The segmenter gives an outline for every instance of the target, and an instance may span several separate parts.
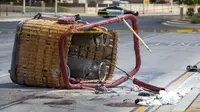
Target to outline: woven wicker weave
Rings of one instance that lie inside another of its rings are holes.
[[[62,75],[60,72],[60,65],[59,52],[58,43],[60,35],[64,33],[72,24],[58,24],[57,21],[49,20],[37,19],[33,19],[27,21],[23,24],[22,29],[19,33],[20,33],[18,41],[17,55],[16,62],[17,60],[16,71],[17,83],[20,84],[32,86],[48,87],[61,88],[65,88]],[[69,56],[83,57],[83,58],[101,61],[106,59],[115,64],[117,56],[117,47],[118,40],[116,32],[107,32],[113,37],[109,39],[109,46],[91,46],[83,43],[80,45],[75,45],[71,44],[71,41],[76,34],[70,37],[67,37],[65,41],[65,47],[66,61]],[[107,81],[112,79],[114,70],[114,67],[107,63],[109,74],[107,78]],[[77,23],[72,25],[76,27],[83,25],[85,23]],[[102,29],[97,27],[95,30],[100,30]]]

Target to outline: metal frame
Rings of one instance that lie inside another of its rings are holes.
[[[120,15],[120,16],[109,19],[96,22],[95,22],[81,26],[77,28],[74,28],[73,25],[65,32],[60,36],[59,43],[59,50],[60,64],[61,72],[63,75],[64,83],[67,89],[80,89],[84,87],[90,87],[94,88],[95,87],[103,85],[98,83],[94,84],[93,84],[85,82],[86,83],[71,84],[68,77],[69,76],[68,72],[66,68],[65,52],[64,41],[66,37],[70,37],[71,33],[71,31],[75,31],[88,30],[98,26],[122,21],[123,19],[127,19],[131,20],[132,24],[132,27],[136,32],[138,35],[138,27],[136,17],[131,14],[126,14],[128,15]],[[141,61],[140,50],[139,42],[138,38],[135,37],[135,35],[133,35],[134,45],[134,50],[136,57],[136,63],[135,68],[132,69],[127,75],[120,78],[111,83],[105,83],[104,86],[108,88],[116,87],[134,76],[139,70],[141,65]],[[166,89],[150,85],[138,80],[139,79],[134,78],[133,81],[135,84],[140,86],[154,91],[164,90]]]

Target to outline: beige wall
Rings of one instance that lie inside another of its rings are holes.
[[[120,4],[120,7],[125,8],[123,9],[138,11],[141,13],[160,13],[158,12],[168,13],[172,11],[173,13],[178,14],[180,13],[180,8],[181,6],[174,4],[172,7],[171,4],[150,4],[146,5],[140,4]],[[189,6],[184,5],[181,7],[184,7],[184,13],[186,14],[187,9]],[[196,6],[195,9],[197,13],[197,8],[200,7],[200,6]]]
[[[184,9],[184,14],[186,14],[187,8],[192,7],[190,6],[182,5],[184,6],[175,5],[175,3],[172,7],[170,4],[150,4],[146,5],[140,4],[120,4],[120,8],[121,7],[128,10],[139,11],[139,12],[141,15],[144,11],[144,15],[146,12],[146,14],[151,13],[149,14],[153,13],[151,14],[155,13],[159,14],[161,13],[165,14],[166,13],[171,13],[171,10],[173,14],[180,14],[180,7],[183,7]],[[89,14],[97,14],[97,10],[104,8],[102,7],[97,9],[94,7],[88,7],[87,12]],[[199,4],[199,6],[195,6],[195,11],[197,14],[197,8],[199,8],[200,6]]]

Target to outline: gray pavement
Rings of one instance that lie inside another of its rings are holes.
[[[139,97],[137,96],[138,92],[132,91],[131,92],[130,87],[134,87],[131,81],[129,81],[121,85],[121,87],[112,89],[118,93],[113,93],[100,95],[96,94],[92,91],[80,90],[60,90],[37,88],[21,86],[12,83],[8,76],[0,78],[0,91],[1,97],[0,110],[3,112],[18,111],[25,112],[29,111],[34,112],[42,112],[47,111],[51,112],[56,111],[83,112],[94,112],[92,111],[101,112],[109,112],[113,111],[120,112],[127,112],[132,110],[138,106],[134,104],[134,100]],[[141,35],[154,53],[150,54],[142,45],[141,47],[142,67],[135,77],[149,83],[164,87],[171,81],[178,77],[185,72],[185,67],[189,64],[196,64],[200,59],[199,54],[196,50],[200,47],[199,40],[200,33],[141,33]],[[123,32],[119,34],[121,38],[119,44],[119,55],[118,66],[127,71],[131,70],[135,63],[133,54],[132,49],[132,39],[131,34],[123,33]],[[199,78],[200,76],[196,74],[194,78],[187,81],[188,82],[192,82],[194,83],[189,83],[190,87],[199,88],[197,81],[191,81]],[[174,109],[176,106],[163,106],[158,108],[167,112]],[[11,47],[7,48],[7,46],[0,46],[4,50],[11,53]],[[116,70],[116,75],[114,79],[123,75],[122,73]],[[5,69],[9,68],[10,64],[8,59],[6,59],[8,64],[4,64]],[[128,100],[129,103],[123,103]],[[12,43],[11,38],[10,43]],[[8,57],[10,55],[8,52]]]
[[[10,35],[6,34],[4,35],[0,35],[1,39],[0,37],[0,52],[1,50],[0,57],[0,64],[1,62],[0,67],[0,77],[4,77],[4,76],[8,75],[8,71],[10,68],[11,60],[10,62],[11,58],[11,53],[12,53],[11,49],[13,48],[13,42],[14,40],[13,35]]]
[[[0,34],[0,63],[1,61],[0,68],[0,111],[5,112],[13,112],[17,111],[26,112],[28,111],[33,112],[42,112],[47,111],[51,112],[55,111],[84,112],[91,112],[95,111],[100,112],[110,112],[114,111],[119,112],[124,112],[135,111],[133,110],[139,106],[134,104],[134,101],[137,97],[138,92],[132,90],[133,86],[131,80],[112,90],[117,92],[116,93],[104,94],[94,94],[94,92],[89,90],[58,90],[47,88],[28,87],[24,86],[17,85],[11,82],[9,76],[7,76],[10,66],[12,47],[14,39],[14,34]],[[141,44],[141,49],[142,65],[140,70],[135,77],[141,80],[157,86],[164,87],[172,81],[184,73],[187,65],[191,64],[191,65],[195,64],[200,61],[198,50],[200,48],[200,44],[199,39],[200,33],[163,33],[143,32],[139,32],[140,35],[144,40],[153,52],[150,54]],[[124,31],[118,33],[120,33],[118,66],[126,71],[130,71],[134,66],[135,62],[133,50],[132,35],[130,32],[122,32]],[[141,29],[148,29],[152,28],[159,29],[163,28],[170,29],[170,27],[159,25],[166,19],[147,19],[139,18],[138,21]],[[198,80],[200,77],[198,72],[190,78],[184,81],[182,86],[178,86],[167,90],[180,89],[185,86],[193,88],[198,92],[199,86]],[[177,105],[171,105],[153,108],[149,111],[157,110],[157,112],[163,111],[178,110],[184,105],[188,105],[190,103],[185,104],[184,99]],[[0,31],[15,31],[15,25],[17,25],[17,22],[4,22],[0,27]],[[108,25],[107,27],[114,29],[118,26],[120,28],[116,30],[124,29],[128,29],[119,22],[112,27]],[[102,18],[85,17],[85,19],[91,21],[102,20]],[[114,79],[123,76],[124,74],[117,70]],[[188,94],[189,96],[192,92]]]

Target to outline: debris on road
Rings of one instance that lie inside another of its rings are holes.
[[[114,91],[111,89],[106,88],[103,84],[101,86],[97,86],[95,89],[95,93],[98,94],[111,93],[116,93],[118,92]]]
[[[199,68],[195,65],[193,65],[195,66],[189,65],[186,67],[187,71],[192,72],[200,72],[200,68]]]
[[[143,91],[139,93],[138,96],[151,96],[154,95],[149,92]]]
[[[104,97],[96,96],[95,97],[89,98],[88,99],[89,101],[100,100],[104,100],[105,98]]]
[[[181,99],[192,89],[186,89],[188,90],[176,91],[165,91],[163,90],[159,91],[159,94],[155,94],[154,96],[144,97],[139,98],[135,100],[135,103],[139,105],[143,105],[147,106],[148,104],[148,106],[157,105],[157,106],[162,105],[176,105],[180,99]]]
[[[125,99],[124,98],[123,103],[134,103],[134,100],[130,99]]]

